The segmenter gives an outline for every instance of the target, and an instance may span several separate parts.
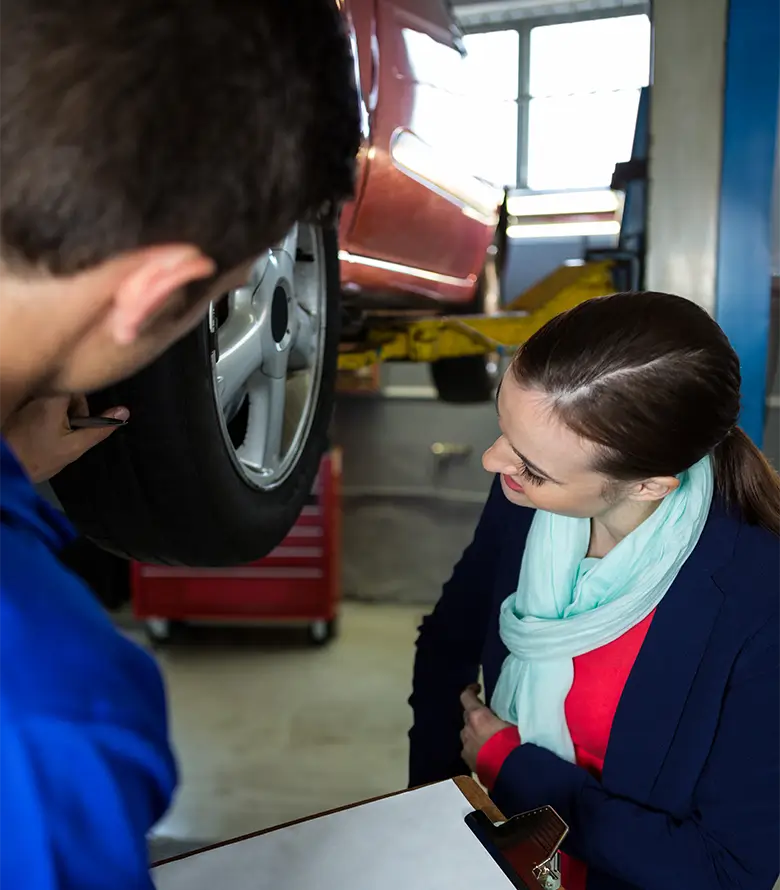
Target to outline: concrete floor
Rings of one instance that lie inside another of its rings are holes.
[[[158,652],[168,686],[174,744],[180,761],[181,784],[174,806],[156,831],[151,853],[155,860],[210,842],[242,834],[402,788],[406,783],[407,734],[411,714],[406,702],[410,689],[414,638],[423,611],[418,607],[349,603],[344,606],[340,637],[328,647],[313,650],[296,633],[197,628],[185,642]]]

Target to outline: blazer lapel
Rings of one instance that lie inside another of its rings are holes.
[[[657,609],[646,638],[627,681],[615,715],[604,763],[603,780],[613,791],[637,800],[648,800],[669,749],[692,684],[723,602],[722,594],[712,579],[712,574],[731,556],[738,523],[729,518],[721,506],[715,503],[699,542]]]

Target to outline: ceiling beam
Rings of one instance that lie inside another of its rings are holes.
[[[649,12],[649,3],[642,0],[466,0],[462,2],[455,0],[453,10],[460,24],[469,30],[482,25],[491,26],[533,19],[548,20],[573,19],[597,17],[614,12],[619,14]]]

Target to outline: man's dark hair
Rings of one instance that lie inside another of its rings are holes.
[[[224,270],[264,250],[302,217],[351,195],[359,135],[358,103],[349,45],[335,0],[3,0],[0,10],[2,49],[0,56],[0,224],[5,262],[67,275],[139,247],[172,242],[195,244]]]

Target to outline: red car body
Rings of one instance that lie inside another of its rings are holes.
[[[460,34],[443,0],[338,0],[351,38],[362,107],[363,133],[355,200],[345,207],[340,225],[340,251],[342,284],[345,295],[359,301],[364,308],[411,307],[432,300],[451,306],[468,304],[474,299],[478,279],[495,234],[503,190],[488,184],[453,163],[455,127],[469,126],[459,90],[460,68],[465,52]]]

